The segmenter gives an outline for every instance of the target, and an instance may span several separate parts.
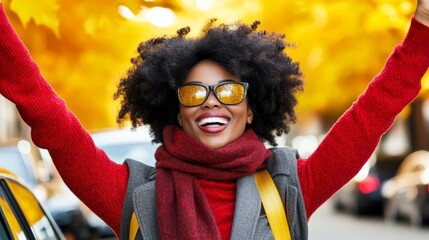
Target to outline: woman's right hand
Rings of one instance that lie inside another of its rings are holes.
[[[418,1],[415,13],[414,15],[415,19],[424,24],[427,26],[429,26],[429,0],[418,0]]]

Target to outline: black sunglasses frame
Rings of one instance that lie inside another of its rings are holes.
[[[219,102],[225,105],[235,105],[239,104],[246,98],[249,85],[247,82],[237,82],[232,80],[230,81],[224,81],[214,85],[206,85],[202,83],[194,82],[184,84],[179,87],[177,91],[179,101],[183,106],[188,107],[194,107],[202,105],[207,100],[209,95],[210,95],[210,91],[213,91],[214,95]],[[238,84],[243,86],[244,88],[244,94],[242,99],[240,102],[232,104],[225,103],[220,100],[216,93],[216,89],[220,86],[226,85],[228,84]],[[186,86],[190,86],[191,85],[195,85],[203,87],[206,89],[206,95],[204,100],[201,104],[195,105],[186,105],[182,103],[179,96],[180,94],[180,89]]]

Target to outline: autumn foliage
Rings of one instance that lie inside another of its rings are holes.
[[[119,79],[125,74],[139,42],[152,37],[174,34],[176,29],[187,25],[192,28],[191,35],[197,33],[208,19],[215,17],[221,22],[233,22],[241,19],[246,23],[257,19],[262,21],[261,28],[286,34],[286,39],[296,46],[286,50],[296,61],[300,62],[306,81],[304,93],[299,97],[298,114],[304,116],[314,111],[324,116],[335,118],[339,116],[364,89],[367,84],[382,67],[386,58],[395,46],[403,38],[414,10],[416,1],[406,0],[346,0],[342,1],[326,0],[265,1],[259,0],[200,1],[196,0],[154,1],[132,0],[94,0],[82,1],[60,0],[2,0],[7,10],[12,23],[41,68],[42,73],[81,121],[90,130],[115,126],[115,118],[118,107],[112,97]],[[126,6],[132,12],[136,14],[143,8],[161,7],[171,9],[176,16],[172,25],[164,28],[154,26],[148,21],[135,21],[122,17],[118,11],[118,6]],[[197,5],[202,3],[211,3],[210,8],[200,9]],[[423,86],[429,85],[429,80],[427,76]]]

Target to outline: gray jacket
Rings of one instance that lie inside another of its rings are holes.
[[[140,226],[136,239],[142,239],[146,240],[159,239],[156,217],[155,185],[156,173],[156,169],[133,160],[128,159],[124,162],[128,165],[130,174],[123,210],[121,222],[121,239],[128,239],[130,219],[133,211],[135,212]],[[294,240],[308,239],[307,221],[305,208],[303,198],[299,184],[297,169],[297,151],[290,148],[275,148],[270,149],[273,153],[267,163],[267,168],[274,180],[284,205],[291,234]],[[231,239],[236,240],[255,239],[259,240],[264,239],[273,239],[273,237],[264,212],[259,194],[253,175],[238,178],[237,185],[237,193],[235,210],[231,235]]]

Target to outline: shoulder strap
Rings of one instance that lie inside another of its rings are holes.
[[[256,185],[260,194],[261,200],[266,213],[269,224],[273,233],[274,239],[279,240],[291,240],[290,232],[288,224],[286,220],[286,216],[284,208],[280,197],[277,189],[268,171],[266,170],[257,172],[254,174]]]
[[[122,216],[121,219],[121,230],[120,239],[136,239],[139,227],[134,209],[133,197],[135,192],[137,188],[150,182],[155,181],[156,177],[156,170],[154,167],[148,166],[140,162],[130,159],[126,159],[124,163],[128,166],[129,172],[129,177],[127,185],[127,191],[125,197]]]
[[[277,189],[268,171],[266,170],[257,172],[254,174],[256,185],[258,189],[268,220],[270,226],[274,237],[274,239],[287,240],[291,240],[290,232],[288,224],[286,220],[286,214]],[[139,228],[135,213],[133,212],[130,223],[129,240],[135,239],[137,233]]]
[[[139,227],[136,216],[135,212],[133,212],[132,215],[130,223],[129,238],[129,240],[134,240],[137,234]]]

